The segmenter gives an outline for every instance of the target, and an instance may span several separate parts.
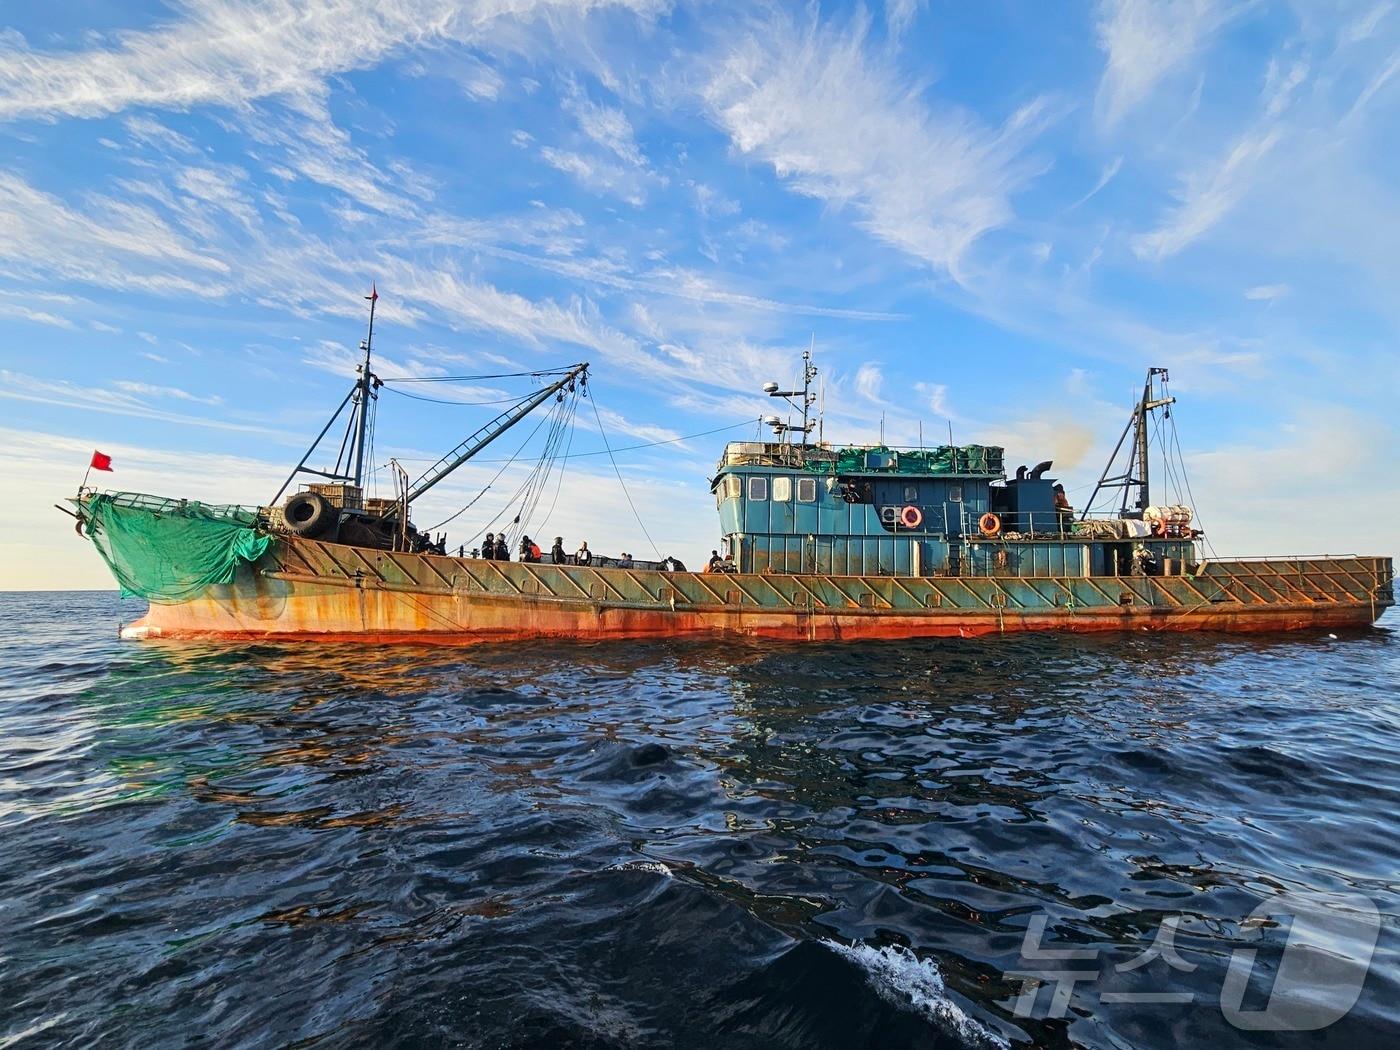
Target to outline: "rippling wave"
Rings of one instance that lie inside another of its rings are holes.
[[[727,643],[534,644],[465,649],[118,643],[114,624],[136,614],[109,594],[0,595],[8,629],[0,645],[1,1045],[239,1043],[663,1046],[1209,1046],[1246,1040],[1219,1010],[1223,977],[1237,949],[1277,947],[1288,931],[1248,917],[1275,892],[1364,895],[1383,915],[1380,940],[1357,1005],[1320,1034],[1249,1033],[1250,1045],[1386,1045],[1400,1030],[1400,819],[1400,639],[1387,625],[1354,635],[1043,637],[822,646]],[[1024,956],[1028,943],[1094,957],[1059,1017],[1045,995],[1023,1010],[1024,971],[1064,967]],[[1159,935],[1170,918],[1181,968],[1139,960]],[[1191,996],[1187,1003],[1121,1002],[1146,990]]]

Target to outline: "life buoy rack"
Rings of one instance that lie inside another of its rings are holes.
[[[923,522],[923,516],[921,511],[917,506],[911,505],[906,505],[901,511],[899,515],[899,524],[907,529],[917,529]]]
[[[994,537],[1000,534],[1002,529],[1002,523],[1000,518],[995,512],[986,512],[979,518],[978,525],[982,535],[986,537]]]

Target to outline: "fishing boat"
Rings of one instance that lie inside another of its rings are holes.
[[[412,482],[396,463],[394,497],[365,496],[375,406],[386,381],[373,371],[374,291],[355,383],[274,498],[261,507],[225,506],[172,497],[81,487],[71,502],[79,534],[91,541],[126,594],[148,599],[148,612],[121,632],[126,639],[264,639],[462,644],[541,638],[593,639],[733,635],[795,640],[891,639],[1039,631],[1271,631],[1365,627],[1394,604],[1392,559],[1360,556],[1218,558],[1208,555],[1191,506],[1152,500],[1150,423],[1170,414],[1169,372],[1154,367],[1084,511],[1073,511],[1048,461],[1008,473],[1000,446],[951,444],[913,449],[824,441],[810,352],[803,355],[801,385],[763,389],[801,415],[765,417],[770,438],[726,443],[710,486],[719,516],[717,555],[703,571],[688,571],[673,557],[652,562],[598,555],[518,560],[447,548],[446,536],[416,527],[412,516],[421,497],[528,416],[549,405],[548,463],[560,461],[555,434],[588,389],[588,363],[528,374],[539,386],[477,429]],[[332,467],[308,465],[343,416],[344,434]],[[518,515],[504,530],[515,543],[529,524]]]

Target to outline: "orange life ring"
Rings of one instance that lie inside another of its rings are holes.
[[[923,523],[923,517],[922,513],[918,507],[911,505],[906,505],[900,513],[899,521],[902,526],[908,529],[916,529]]]
[[[1000,534],[1002,527],[1002,522],[998,515],[992,512],[987,512],[980,517],[978,523],[981,534],[987,537],[994,537]]]

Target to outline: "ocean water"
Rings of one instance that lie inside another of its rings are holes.
[[[1378,629],[1344,635],[1041,637],[828,646],[721,643],[528,644],[468,649],[118,643],[114,628],[141,610],[106,593],[0,596],[0,1046],[399,1046],[974,1047],[1393,1046],[1400,1042],[1400,642],[1393,613]]]

